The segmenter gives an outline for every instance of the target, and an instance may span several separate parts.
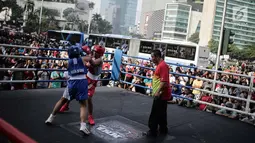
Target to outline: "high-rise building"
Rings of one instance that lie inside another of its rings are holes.
[[[118,7],[115,3],[114,1],[108,0],[103,0],[101,4],[101,14],[102,18],[106,20],[112,24],[113,24],[114,20],[116,17],[116,12]]]
[[[234,44],[238,46],[239,47],[244,47],[245,45],[249,45],[255,42],[255,1],[253,0],[228,0],[224,27],[230,29],[235,33],[234,40]],[[212,39],[219,42],[222,19],[224,4],[224,0],[204,0],[203,16],[201,26],[200,36],[200,40],[199,44],[203,46],[209,45],[208,44],[208,42]]]
[[[187,40],[192,34],[196,32],[196,31],[200,25],[202,16],[202,7],[201,3],[197,4],[192,0],[162,0],[160,1],[154,0],[144,1],[143,0],[141,17],[140,24],[140,34],[144,35],[146,38],[153,39],[166,39]]]
[[[117,26],[119,30],[117,31],[113,31],[114,34],[122,34],[124,35],[129,34],[129,27],[135,26],[136,16],[137,4],[137,0],[115,0],[116,4],[119,6],[119,10],[118,11],[120,12],[119,17],[117,17],[120,21],[119,20],[120,25],[114,25],[117,29]]]
[[[191,14],[191,5],[184,4],[180,3],[168,3],[170,4],[166,4],[164,20],[162,31],[162,39],[165,40],[187,40],[189,27],[190,20]]]
[[[129,32],[129,28],[135,26],[136,18],[137,4],[137,0],[103,0],[101,3],[101,15],[107,20],[112,23],[113,29],[113,33],[116,34],[128,34]]]

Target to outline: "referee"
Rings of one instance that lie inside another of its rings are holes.
[[[170,99],[171,95],[171,90],[169,82],[169,68],[165,61],[162,58],[162,56],[161,51],[157,50],[153,50],[151,56],[152,62],[157,66],[153,76],[152,85],[152,94],[154,98],[148,125],[150,130],[146,133],[146,136],[151,137],[156,137],[159,133],[165,135],[168,133],[167,122],[167,101]]]

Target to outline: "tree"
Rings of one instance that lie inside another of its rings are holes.
[[[97,22],[102,20],[102,19],[101,15],[96,13],[97,14],[93,14],[92,19],[93,20]]]
[[[193,33],[189,38],[188,41],[193,42],[198,44],[199,42],[199,32],[195,32],[197,33]]]
[[[251,61],[255,60],[255,45],[250,45],[246,47],[243,52],[244,55],[242,56],[247,60]]]
[[[23,13],[23,8],[18,5],[14,5],[12,8],[12,13],[11,20],[18,21],[20,19],[22,19]]]
[[[28,12],[28,14],[35,12],[34,11],[34,1],[30,0],[26,0],[24,8],[24,11]]]
[[[219,43],[218,45],[218,42],[212,39],[208,42],[208,47],[210,50],[210,52],[215,53],[213,54],[217,53]]]
[[[234,44],[230,44],[232,45],[229,45],[227,51],[228,51],[227,54],[231,57],[229,58],[240,60],[245,60],[254,61],[255,59],[255,45],[251,45],[247,46],[240,48],[242,47],[238,47]],[[218,47],[218,42],[213,40],[212,38],[208,43],[208,47],[212,53],[217,53]]]
[[[57,10],[53,9],[51,9],[43,7],[42,12],[42,16],[41,27],[41,31],[54,30],[59,29],[59,24],[55,17],[58,17],[60,14]],[[30,32],[28,33],[35,32],[38,30],[39,26],[40,8],[37,8],[34,13],[30,13],[28,16],[28,19],[26,25],[24,29],[25,32]]]
[[[88,5],[90,9],[94,9],[95,3],[94,2],[90,2]]]
[[[4,10],[1,8],[6,7],[7,7],[11,9],[12,11],[11,19],[10,19],[11,21],[15,20],[13,21],[18,22],[22,17],[23,12],[23,8],[18,5],[16,0],[8,0],[4,1],[0,1],[0,11]]]
[[[60,13],[55,9],[51,9],[44,7],[42,9],[42,19],[40,27],[41,25],[41,31],[54,30],[59,29],[59,23],[56,19],[56,17],[59,17],[60,15]],[[40,8],[37,8],[35,12],[38,17],[40,16]]]
[[[88,22],[84,20],[80,20],[82,21],[79,21],[78,26],[78,30],[81,32],[87,33],[88,26]]]
[[[103,19],[102,18],[100,14],[93,14],[91,22],[90,33],[95,33],[106,34],[113,33],[111,32],[112,30],[112,25],[107,20]]]
[[[79,30],[83,32],[84,32],[88,31],[86,30],[88,26],[88,22],[84,20],[81,20],[79,16],[80,15],[86,14],[88,11],[93,9],[95,4],[95,3],[87,1],[79,3],[76,2],[76,9],[70,8],[65,9],[63,12],[64,15],[62,16],[69,22],[64,26],[67,27],[71,27],[72,31],[74,29],[74,25],[76,25]]]
[[[112,24],[111,26],[110,22],[106,21],[108,20],[102,19],[104,20],[100,20],[98,24],[98,32],[101,34],[107,34],[112,33]]]
[[[39,19],[38,15],[34,14],[35,13],[30,13],[28,16],[28,18],[26,22],[26,26],[23,28],[24,32],[29,33],[35,32],[38,31]]]
[[[66,8],[63,12],[63,17],[65,18],[70,14],[74,12],[74,9],[72,8]]]

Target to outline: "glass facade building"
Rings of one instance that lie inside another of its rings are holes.
[[[192,8],[191,5],[184,4],[178,3],[168,3],[170,4],[166,4],[164,19],[162,31],[162,40],[187,40],[189,27],[189,24],[191,13]]]
[[[225,21],[225,28],[228,28],[236,34],[233,38],[234,40],[234,44],[240,47],[242,47],[246,45],[254,44],[255,42],[255,0],[228,0]],[[222,19],[224,4],[224,0],[217,0],[216,4],[216,8],[214,21],[212,38],[216,41],[219,41]]]
[[[129,34],[129,27],[131,27],[135,26],[136,17],[137,1],[138,0],[110,0],[110,1],[115,3],[116,4],[118,8],[117,7],[116,15],[117,15],[114,21],[115,21],[116,24],[113,24],[114,29],[113,32],[114,34],[118,34],[127,35]]]

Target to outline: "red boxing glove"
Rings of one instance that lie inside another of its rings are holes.
[[[82,47],[83,53],[84,51],[87,55],[91,54],[91,51],[89,47],[88,46],[84,46]]]

